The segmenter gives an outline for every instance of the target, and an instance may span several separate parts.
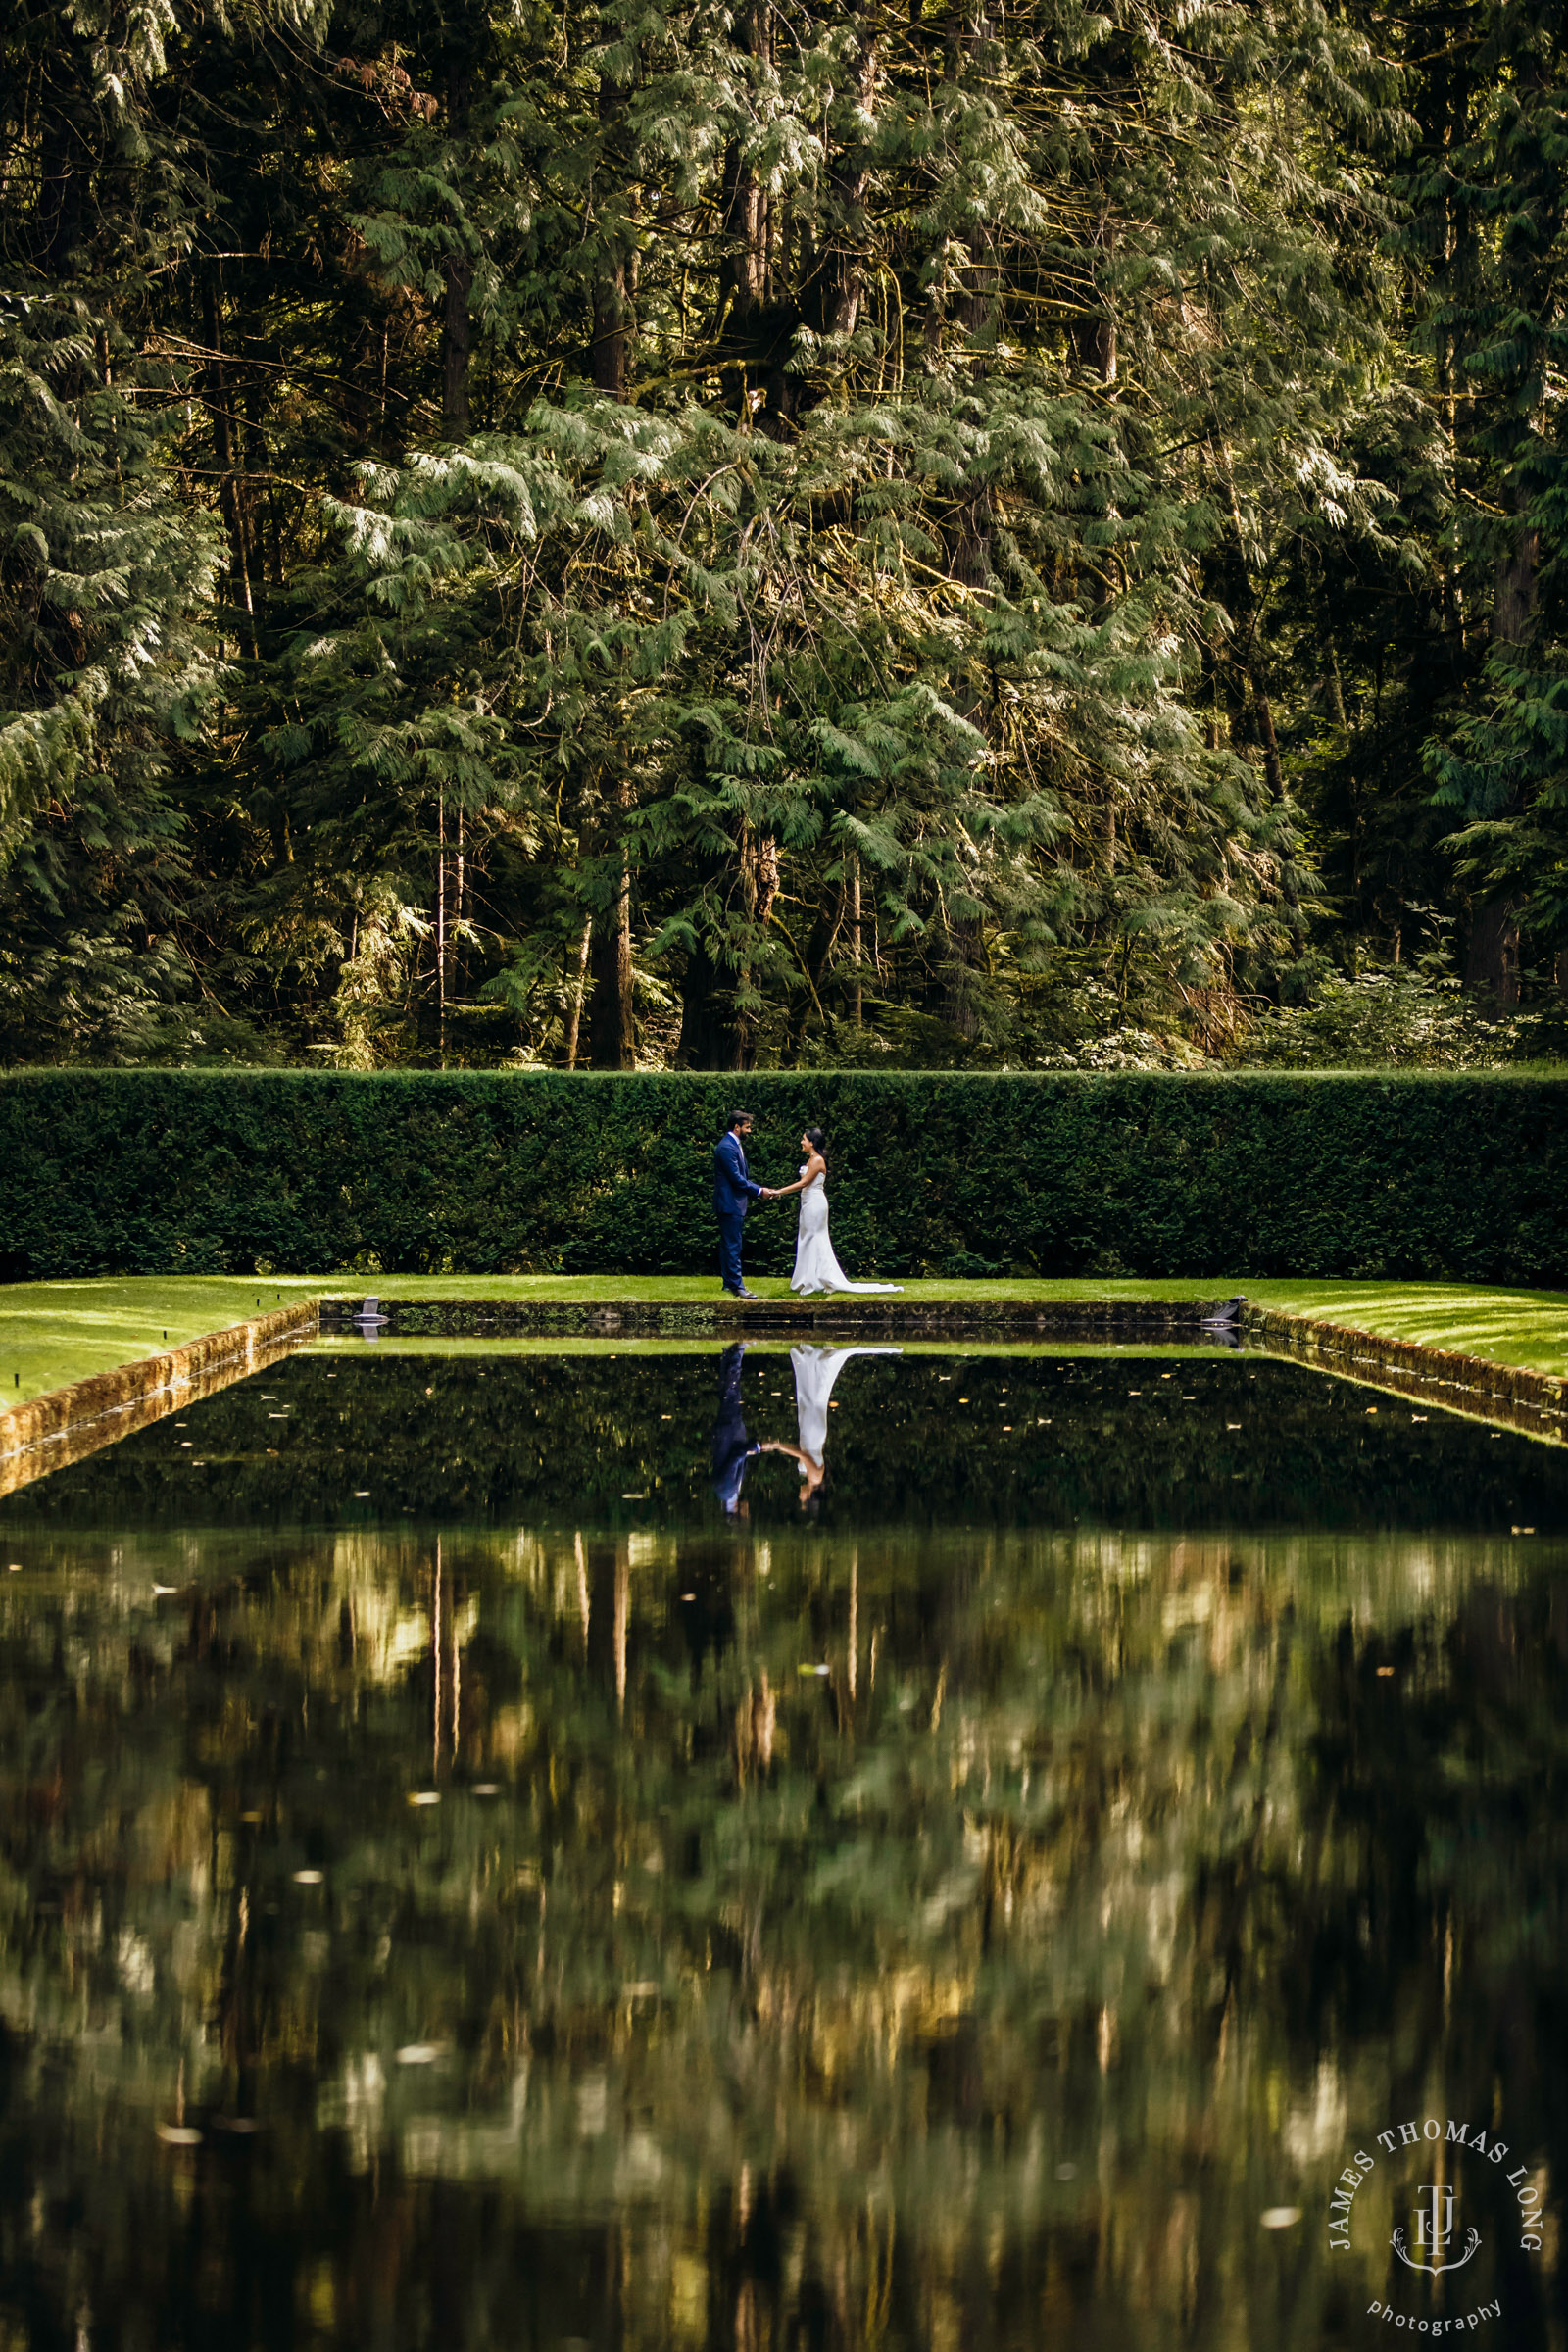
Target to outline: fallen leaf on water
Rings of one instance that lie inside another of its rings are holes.
[[[191,2127],[171,2125],[161,2123],[156,2126],[157,2136],[168,2144],[178,2146],[195,2146],[201,2143],[203,2135],[200,2130]]]

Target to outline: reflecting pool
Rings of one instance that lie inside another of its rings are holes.
[[[356,1346],[308,1351],[0,1501],[0,2352],[312,2347],[769,2352],[798,2347],[1313,2347],[1384,2342],[1440,2320],[1500,2347],[1567,2344],[1557,2152],[1568,2162],[1568,1450],[1249,1353],[750,1349],[419,1352]]]

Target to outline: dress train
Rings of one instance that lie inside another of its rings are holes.
[[[802,1192],[795,1269],[791,1281],[791,1291],[804,1296],[818,1292],[860,1294],[890,1294],[899,1292],[903,1286],[886,1283],[853,1281],[845,1275],[836,1258],[829,1236],[829,1220],[824,1175],[820,1174]]]

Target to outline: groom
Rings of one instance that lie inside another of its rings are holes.
[[[745,1286],[741,1260],[744,1222],[752,1199],[771,1199],[769,1190],[749,1177],[744,1143],[752,1128],[751,1113],[731,1112],[724,1133],[713,1148],[713,1208],[719,1224],[721,1280],[726,1293],[746,1299],[758,1297]]]

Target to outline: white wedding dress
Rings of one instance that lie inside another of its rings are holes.
[[[792,1292],[806,1295],[817,1292],[871,1294],[899,1292],[903,1286],[874,1282],[856,1282],[849,1279],[838,1264],[829,1237],[829,1219],[824,1174],[819,1174],[801,1194],[796,1263],[791,1281]],[[801,1174],[808,1163],[802,1163]]]
[[[822,1468],[827,1425],[826,1416],[831,1400],[833,1386],[845,1363],[858,1355],[902,1355],[902,1348],[846,1347],[837,1348],[799,1346],[791,1348],[791,1363],[795,1375],[799,1447],[818,1469]]]

